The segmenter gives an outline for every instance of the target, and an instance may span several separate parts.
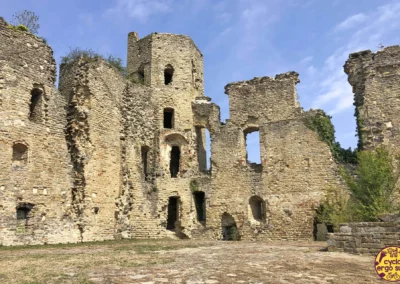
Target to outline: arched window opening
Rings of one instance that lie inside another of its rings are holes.
[[[211,143],[210,134],[207,128],[196,127],[197,147],[197,154],[199,167],[199,171],[202,172],[206,172],[210,171],[211,167]]]
[[[249,128],[244,131],[245,142],[246,146],[246,159],[248,163],[252,163],[261,164],[261,153],[259,129],[257,128]]]
[[[41,122],[42,110],[41,111],[42,106],[43,94],[43,90],[39,88],[33,88],[31,92],[30,106],[29,109],[29,119],[34,122]]]
[[[174,128],[174,109],[170,108],[165,108],[164,111],[164,128],[170,129]]]
[[[172,178],[176,178],[179,172],[180,168],[180,148],[177,146],[173,146],[171,150],[170,165],[170,170],[171,176]]]
[[[146,181],[148,178],[148,157],[149,147],[146,146],[142,146],[141,151],[141,155],[142,161],[143,173]]]
[[[167,225],[167,229],[170,230],[174,230],[176,227],[176,222],[179,221],[179,197],[175,196],[171,197],[169,197],[168,206]]]
[[[225,212],[222,216],[221,220],[222,234],[222,240],[230,241],[237,240],[235,241],[240,240],[240,235],[235,221],[232,215],[229,214]]]
[[[169,85],[172,81],[173,80],[174,68],[169,64],[167,65],[166,66],[164,70],[164,81],[165,85]]]
[[[263,199],[261,197],[257,196],[253,196],[249,199],[249,203],[253,219],[259,221],[264,221],[265,219],[265,203]]]
[[[206,219],[205,197],[205,193],[201,191],[194,191],[193,194],[195,204],[197,219],[200,222],[204,222]]]
[[[16,166],[25,166],[28,162],[28,148],[25,144],[19,143],[14,143],[13,148],[13,153],[12,157],[13,165]]]

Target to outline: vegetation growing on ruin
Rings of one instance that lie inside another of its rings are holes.
[[[86,59],[87,60],[91,60],[100,58],[104,60],[118,71],[120,72],[122,76],[126,77],[126,67],[123,66],[123,60],[120,58],[110,54],[106,57],[99,53],[91,49],[84,49],[77,47],[75,48],[70,48],[70,50],[66,55],[61,57],[61,64],[67,64],[75,61],[80,58]]]
[[[339,162],[343,162],[353,164],[357,164],[356,151],[351,150],[351,148],[345,149],[341,147],[340,143],[335,140],[335,130],[331,120],[332,117],[328,115],[323,111],[319,111],[314,115],[310,115],[304,118],[304,122],[307,127],[312,130],[317,132],[321,140],[326,142],[329,146],[333,156]]]
[[[340,173],[349,191],[339,188],[328,190],[326,197],[317,211],[316,219],[320,222],[331,224],[337,228],[340,223],[359,221],[365,222],[370,221],[378,221],[377,216],[381,214],[390,213],[398,213],[400,208],[397,204],[398,194],[396,186],[400,176],[395,170],[393,163],[393,158],[387,149],[383,148],[378,148],[374,151],[361,151],[357,153],[358,166],[354,173],[343,167],[340,169]]]
[[[191,192],[195,192],[199,190],[199,186],[197,181],[196,180],[192,180],[190,183],[190,186]]]
[[[364,121],[361,117],[359,113],[359,108],[356,104],[355,109],[355,113],[357,129],[358,142],[357,146],[359,150],[362,150],[363,148],[363,142],[362,133],[361,129],[362,129],[364,125]]]
[[[28,31],[33,34],[37,34],[40,27],[39,20],[39,16],[34,13],[34,12],[26,10],[25,10],[18,12],[13,15],[11,22],[12,23],[14,28],[21,31]]]
[[[26,26],[22,25],[15,26],[11,25],[8,25],[8,28],[13,29],[11,30],[17,31],[28,32],[28,28]]]

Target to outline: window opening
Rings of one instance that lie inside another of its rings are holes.
[[[201,191],[197,191],[193,193],[195,205],[197,216],[197,220],[201,222],[206,220],[206,216],[205,211],[206,213],[205,204],[205,193]]]
[[[225,212],[222,216],[221,220],[222,234],[222,240],[230,241],[235,240],[240,240],[240,235],[235,221],[232,215],[229,214]]]
[[[21,143],[15,143],[13,146],[13,154],[12,158],[13,162],[13,165],[18,166],[23,166],[27,164],[28,162],[28,147],[25,145]]]
[[[148,157],[149,147],[145,146],[144,145],[141,149],[142,162],[143,172],[144,176],[146,181],[148,177]]]
[[[172,178],[176,178],[178,173],[179,173],[180,167],[180,148],[177,146],[173,146],[171,150],[170,165],[170,170],[171,176]]]
[[[41,89],[35,88],[31,91],[30,107],[29,108],[29,119],[34,122],[40,122],[40,119],[42,114],[40,109],[42,102],[42,98],[43,92]]]
[[[251,209],[252,215],[254,220],[261,221],[265,220],[265,203],[261,197],[257,196],[254,196],[249,199],[249,204]]]
[[[26,203],[22,204],[21,204],[16,207],[16,217],[20,224],[22,225],[21,222],[26,226],[28,226],[28,222],[31,216],[31,211],[34,206],[34,204]]]
[[[248,163],[252,163],[261,164],[260,138],[259,131],[258,129],[249,129],[245,131],[244,132],[246,148],[246,159]]]
[[[165,85],[169,85],[172,82],[173,78],[174,70],[172,66],[168,64],[164,70],[164,83]]]
[[[175,228],[175,224],[178,220],[179,222],[179,197],[170,197],[168,203],[168,208],[167,225],[167,229],[170,230],[174,230]]]
[[[164,108],[164,128],[172,129],[174,126],[174,110],[170,108],[166,108],[165,110]]]

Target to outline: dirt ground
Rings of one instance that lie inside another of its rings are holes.
[[[169,283],[295,283],[383,283],[373,269],[374,257],[324,251],[327,243],[317,242],[237,242],[177,240],[124,240],[122,241],[80,244],[26,247],[0,247],[0,283]]]

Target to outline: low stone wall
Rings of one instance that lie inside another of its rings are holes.
[[[334,251],[345,252],[357,254],[370,254],[375,255],[383,248],[390,245],[395,246],[400,245],[400,222],[362,222],[358,223],[349,223],[340,225],[340,231],[337,233],[332,233],[328,234],[328,251]]]

